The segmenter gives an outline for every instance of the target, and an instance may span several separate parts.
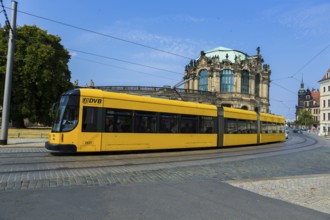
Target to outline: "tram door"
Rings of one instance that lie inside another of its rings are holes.
[[[223,108],[219,107],[218,108],[218,115],[217,122],[218,130],[217,128],[218,132],[218,138],[217,143],[218,141],[217,145],[218,147],[222,147],[223,145],[224,129],[225,128],[224,123],[224,113]]]
[[[102,118],[102,112],[103,114],[102,108],[96,107],[83,106],[82,119],[82,132],[80,133],[80,137],[78,138],[79,146],[79,150],[82,151],[100,151],[101,149],[102,127],[103,127]]]

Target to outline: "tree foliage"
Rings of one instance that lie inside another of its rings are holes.
[[[45,31],[35,26],[22,26],[17,29],[15,37],[16,41],[14,59],[14,66],[12,82],[12,89],[10,117],[14,124],[19,127],[23,125],[23,119],[28,118],[30,122],[38,122],[48,125],[51,123],[50,110],[53,103],[58,100],[61,94],[73,86],[70,82],[71,74],[68,67],[68,63],[70,58],[70,53],[60,44],[61,38],[50,34]],[[6,66],[7,55],[8,33],[2,28],[0,28],[0,67],[1,81],[3,82]],[[0,99],[2,104],[3,96],[3,83],[1,83]]]
[[[314,122],[313,116],[312,115],[309,111],[305,110],[301,110],[298,117],[297,123],[300,125],[304,125],[309,126],[313,124]]]

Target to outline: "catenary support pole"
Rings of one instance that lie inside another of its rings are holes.
[[[10,31],[9,35],[8,48],[7,60],[6,73],[4,91],[3,107],[2,114],[1,131],[0,144],[3,145],[7,145],[8,133],[9,122],[10,108],[11,91],[12,87],[12,81],[13,65],[14,57],[15,37],[16,27],[17,7],[17,3],[16,1],[12,1],[12,9],[10,25],[9,31]]]

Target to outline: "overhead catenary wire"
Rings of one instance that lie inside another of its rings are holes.
[[[105,56],[106,55],[97,54],[89,52],[79,50],[70,48],[66,48],[68,49],[66,50],[73,51],[84,54],[101,58],[112,60],[119,62],[126,63],[133,65],[142,67],[156,70],[166,72],[177,74],[182,76],[182,73],[170,70],[165,69],[143,64],[138,63],[125,60],[113,57]],[[138,72],[144,74],[153,75],[151,76],[156,76],[155,74],[151,74],[137,71],[126,68],[117,67],[115,68],[119,68],[131,71]],[[110,64],[107,64],[95,61],[92,61],[94,63],[96,63],[104,65],[111,66]],[[167,77],[159,76],[157,77],[171,80],[175,80]],[[6,58],[6,56],[1,56],[0,54],[0,57]],[[21,59],[19,60],[23,60],[25,59]],[[17,57],[16,60],[18,59]],[[114,65],[113,67],[115,67]],[[90,60],[89,61],[91,62]]]
[[[315,59],[327,49],[330,47],[330,44],[327,45],[321,50],[316,54],[306,63],[295,73],[291,76],[293,77],[301,71],[307,66]]]
[[[161,76],[154,74],[144,72],[131,69],[118,66],[112,65],[106,63],[100,62],[93,60],[88,59],[80,57],[73,57],[73,59],[77,59],[82,60],[89,62],[95,63],[97,64],[106,66],[119,69],[126,70],[142,74],[147,75],[153,76],[154,77],[161,78],[174,81],[178,81],[178,79],[168,78],[170,77]]]
[[[1,5],[2,9],[1,14],[3,11],[5,18],[5,22],[6,24],[12,32],[12,34],[15,34],[13,30],[9,21],[7,13],[5,9],[6,8],[8,8],[4,6],[3,1],[4,0],[0,0]],[[10,10],[12,9],[10,8],[9,8]]]
[[[160,52],[187,59],[191,60],[192,58],[178,54],[160,49],[146,45],[121,38],[111,35],[99,32],[85,28],[59,21],[41,16],[26,12],[18,10],[18,12],[24,14],[55,23],[76,29],[95,34],[110,38],[128,43],[151,49]],[[182,75],[182,73],[177,72],[165,69],[152,66],[138,63],[125,60],[113,57],[110,57],[98,54],[72,49],[67,49],[74,51],[86,54],[93,56],[114,60],[120,62],[128,63],[134,65],[161,71]],[[3,7],[6,8],[8,7]]]
[[[41,19],[51,22],[66,26],[72,28],[95,34],[128,43],[139,46],[151,49],[160,52],[187,59],[191,60],[194,59],[186,56],[167,51],[150,46],[140,43],[132,41],[115,36],[108,34],[103,33],[89,29],[70,24],[60,21],[59,21],[49,18],[23,11],[19,10],[18,11],[18,12],[23,14]],[[297,71],[293,74],[290,76],[278,79],[274,79],[271,81],[275,84],[273,81],[288,79],[294,79],[300,81],[294,77],[296,75],[307,66],[315,59],[327,49],[330,47],[330,44],[328,44],[320,51],[315,55]],[[182,73],[180,73],[172,71],[146,65],[136,63],[119,59],[107,57],[108,58],[106,59],[111,59],[116,60],[120,62],[124,62],[136,65],[154,69],[173,73],[182,75]],[[287,89],[277,84],[275,85],[278,86],[282,88],[283,89]],[[81,51],[82,53],[86,53],[87,54],[89,52],[85,52]],[[98,55],[96,56],[102,57],[102,55]],[[92,55],[92,52],[88,54]],[[103,58],[106,58],[104,55]],[[4,8],[8,8],[6,7],[4,6]],[[97,54],[93,54],[94,56]],[[293,93],[292,91],[289,92]],[[3,0],[1,0],[2,3]]]
[[[59,24],[65,26],[76,29],[91,33],[109,38],[128,43],[139,46],[147,48],[153,50],[163,53],[164,53],[178,57],[190,60],[195,59],[186,56],[168,51],[154,47],[150,46],[140,43],[132,41],[118,37],[108,34],[103,33],[89,29],[66,23],[61,21],[59,21],[41,16],[26,12],[18,10],[18,12],[23,14],[27,15],[41,19],[51,22]]]
[[[300,72],[307,66],[315,59],[326,50],[330,47],[330,43],[329,43],[318,52],[310,59],[300,68],[293,74],[287,77],[280,78],[276,79],[272,79],[272,83],[274,80],[277,81],[287,79],[294,79],[300,81],[294,77]]]
[[[182,73],[177,72],[169,70],[164,69],[162,68],[154,67],[149,65],[141,64],[129,61],[116,58],[93,53],[83,51],[70,48],[67,49],[73,51],[80,53],[86,54],[89,55],[106,59],[114,60],[120,62],[127,63],[138,66],[144,67],[161,71],[169,72],[172,73],[182,75]]]
[[[273,84],[291,93],[295,95],[297,95],[297,92],[294,92],[286,88],[285,87],[278,84],[272,81],[272,85]]]

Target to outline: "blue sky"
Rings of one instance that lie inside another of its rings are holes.
[[[318,82],[330,67],[330,12],[330,2],[326,0],[271,0],[267,1],[249,0],[224,1],[220,0],[199,1],[193,0],[159,0],[155,1],[147,0],[98,0],[94,1],[76,0],[58,0],[54,1],[46,0],[18,0],[18,13],[17,22],[18,26],[29,25],[35,25],[51,34],[61,36],[64,47],[68,49],[72,56],[69,66],[72,73],[72,81],[79,80],[79,85],[84,85],[92,79],[96,85],[129,85],[152,86],[174,85],[182,79],[185,65],[189,64],[189,58],[197,58],[202,50],[207,51],[220,46],[239,50],[251,55],[256,55],[256,48],[260,46],[265,63],[270,65],[272,72],[270,94],[271,112],[282,115],[289,119],[293,119],[297,102],[297,94],[303,74],[305,87],[319,89]],[[28,13],[107,35],[108,37],[74,28],[26,14],[21,12]],[[109,37],[109,36],[133,42],[184,56],[180,57]],[[8,0],[3,0],[6,7],[10,7],[12,3]],[[0,13],[0,22],[3,26],[4,16]],[[86,53],[96,54],[100,56],[93,56]],[[9,16],[11,11],[7,9]]]

